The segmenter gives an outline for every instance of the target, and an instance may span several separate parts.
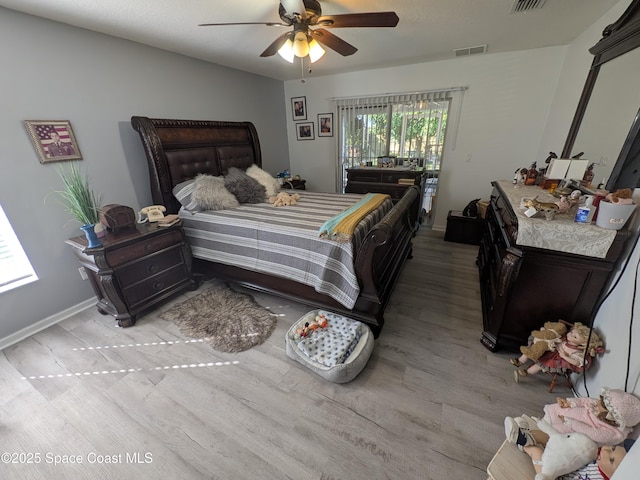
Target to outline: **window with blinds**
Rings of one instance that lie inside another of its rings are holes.
[[[341,192],[346,185],[346,169],[356,167],[375,167],[388,164],[391,159],[397,167],[408,167],[424,169],[428,178],[424,209],[430,214],[433,197],[436,192],[438,176],[442,161],[446,134],[450,127],[450,115],[452,103],[456,101],[459,108],[465,88],[460,87],[439,91],[334,99],[336,105],[338,124],[339,176]]]
[[[0,293],[7,291],[34,281],[38,278],[10,224],[1,206],[0,207]]]

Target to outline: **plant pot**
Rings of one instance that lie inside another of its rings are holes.
[[[96,248],[102,246],[102,244],[99,239],[98,239],[94,229],[95,225],[91,224],[87,224],[80,227],[84,232],[88,242],[88,248]]]

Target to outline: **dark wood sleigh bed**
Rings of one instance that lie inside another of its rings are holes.
[[[256,272],[230,265],[194,258],[194,271],[253,289],[298,301],[316,308],[323,308],[362,321],[370,326],[375,336],[379,335],[384,323],[384,312],[405,261],[411,257],[412,243],[419,211],[419,195],[417,187],[410,187],[406,193],[380,221],[370,229],[355,256],[354,266],[360,289],[360,293],[353,309],[349,309],[327,295],[317,292],[314,288],[283,277]],[[164,205],[169,213],[177,213],[181,206],[172,193],[173,187],[202,173],[217,176],[226,174],[230,167],[245,169],[254,164],[262,166],[260,146],[256,129],[251,122],[236,122],[158,119],[136,116],[131,119],[132,127],[139,133],[148,162],[151,192],[154,204]]]

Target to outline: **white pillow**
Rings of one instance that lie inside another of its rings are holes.
[[[265,189],[267,198],[278,194],[280,187],[278,180],[255,164],[254,164],[245,171],[247,175],[253,178],[261,184]]]

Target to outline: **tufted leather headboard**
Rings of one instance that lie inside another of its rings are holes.
[[[201,173],[217,176],[226,174],[230,167],[245,169],[254,164],[262,167],[260,146],[256,129],[251,122],[234,122],[158,119],[136,116],[132,116],[131,121],[132,126],[140,135],[147,158],[153,202],[165,206],[168,213],[176,213],[181,206],[171,192],[174,186]]]

